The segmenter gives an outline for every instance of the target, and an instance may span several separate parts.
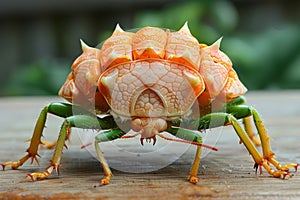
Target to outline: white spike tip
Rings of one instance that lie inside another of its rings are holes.
[[[210,46],[216,46],[219,50],[220,47],[223,36],[221,37]]]
[[[117,24],[114,31],[112,35],[114,35],[124,32],[124,30],[119,26],[121,25]]]
[[[191,34],[191,33],[188,26],[188,22],[186,21],[182,27],[181,27],[179,31],[184,33]]]
[[[83,52],[90,48],[82,39],[80,39],[81,47]]]

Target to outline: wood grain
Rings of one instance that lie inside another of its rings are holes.
[[[63,168],[59,177],[54,173],[46,180],[34,182],[25,179],[26,174],[36,171],[44,170],[52,156],[53,150],[40,149],[40,165],[27,163],[18,170],[10,170],[0,171],[0,199],[89,199],[93,198],[102,199],[194,199],[200,198],[213,199],[300,199],[300,174],[296,172],[294,177],[288,180],[277,179],[269,177],[265,172],[263,176],[256,175],[253,169],[253,162],[243,145],[239,145],[239,139],[231,127],[224,127],[217,143],[218,152],[211,152],[202,160],[199,172],[200,183],[193,185],[186,181],[194,155],[195,147],[189,147],[180,158],[173,163],[155,171],[143,173],[131,173],[112,169],[114,174],[110,185],[100,187],[99,180],[103,175],[103,171],[97,160],[86,150],[80,149],[81,143],[78,135],[75,130],[72,135],[68,150],[64,150],[62,161]],[[261,114],[272,138],[271,142],[273,150],[281,163],[300,162],[299,144],[300,138],[299,126],[300,122],[300,91],[278,91],[274,92],[250,92],[246,95],[248,102],[256,108]],[[30,138],[37,117],[43,106],[50,102],[62,101],[55,97],[23,97],[21,98],[0,98],[0,105],[1,112],[0,119],[0,163],[10,160],[16,160],[23,156],[28,145],[24,141]],[[146,169],[160,164],[161,160],[150,159],[140,160],[136,163],[125,162],[124,157],[116,155],[108,157],[108,162],[120,166],[128,171],[137,167]],[[62,120],[49,115],[44,136],[48,140],[56,140]],[[126,143],[131,148],[141,146],[133,140]],[[168,159],[173,155],[165,153],[163,158]],[[107,151],[103,153],[108,155]]]

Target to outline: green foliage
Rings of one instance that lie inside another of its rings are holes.
[[[235,68],[244,84],[250,89],[262,89],[285,88],[293,89],[300,88],[300,36],[300,27],[296,25],[286,24],[276,29],[267,27],[260,31],[249,32],[240,28],[239,24],[246,24],[251,22],[245,21],[238,21],[240,20],[236,9],[230,1],[223,1],[213,0],[209,1],[202,0],[198,1],[184,1],[164,8],[160,10],[150,10],[141,12],[136,15],[135,22],[136,27],[150,26],[167,27],[174,30],[178,30],[183,25],[185,21],[188,21],[191,32],[197,38],[200,43],[204,43],[211,44],[223,35],[224,37],[221,48],[232,60]],[[255,22],[260,24],[260,21]]]
[[[223,50],[231,57],[236,68],[240,73],[241,78],[250,89],[285,89],[283,88],[293,89],[300,88],[300,62],[299,64],[300,56],[300,37],[299,39],[300,28],[293,26],[289,26],[279,30],[266,30],[263,32],[253,35],[243,34],[237,35],[224,39],[224,46]]]
[[[220,48],[230,57],[241,80],[245,84],[248,89],[300,89],[300,26],[295,23],[283,23],[275,28],[266,24],[261,24],[258,18],[245,17],[241,19],[239,8],[233,5],[232,1],[224,0],[186,0],[169,4],[159,9],[144,9],[136,12],[132,24],[121,24],[122,26],[136,28],[147,26],[154,26],[174,30],[178,30],[187,20],[192,33],[198,40],[201,43],[211,44],[224,35],[224,37]],[[70,70],[69,66],[72,61],[64,62],[58,61],[54,62],[44,61],[37,61],[27,66],[20,66],[13,74],[9,82],[2,85],[0,92],[1,95],[56,95],[59,89],[64,82]],[[102,27],[99,37],[104,40],[111,35],[111,28]],[[269,14],[261,10],[252,15],[264,16]],[[263,28],[255,30],[256,25]]]
[[[20,70],[15,72],[7,85],[1,92],[4,95],[10,95],[8,96],[15,95],[55,95],[58,93],[59,89],[64,82],[70,69],[64,67],[68,64],[63,63],[44,61],[38,61],[34,63],[24,67],[20,68]]]
[[[176,3],[169,6],[161,10],[150,10],[141,12],[136,15],[134,23],[135,27],[154,26],[164,28],[168,28],[172,30],[177,30],[187,21],[188,21],[190,29],[194,36],[202,41],[211,43],[221,36],[220,33],[224,34],[231,31],[236,26],[237,20],[237,14],[234,8],[231,4],[226,1],[186,1],[184,2]]]

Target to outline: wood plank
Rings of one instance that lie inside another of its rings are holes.
[[[263,176],[257,176],[253,168],[253,162],[243,145],[238,144],[239,140],[231,127],[224,127],[216,144],[219,151],[210,153],[202,159],[199,174],[200,181],[197,185],[193,185],[186,181],[194,155],[195,147],[189,147],[180,158],[173,163],[155,171],[143,173],[131,173],[113,169],[114,175],[109,186],[99,186],[99,180],[103,175],[103,171],[97,160],[86,150],[80,149],[81,141],[78,135],[91,134],[87,132],[82,133],[78,130],[73,131],[71,141],[68,145],[69,149],[64,151],[62,161],[64,168],[59,177],[54,173],[47,180],[32,182],[25,179],[26,174],[45,169],[54,151],[44,149],[40,150],[40,166],[27,163],[18,170],[10,170],[0,171],[0,199],[31,199],[40,198],[55,199],[59,198],[88,199],[92,198],[105,199],[194,199],[200,198],[211,199],[300,199],[300,174],[296,173],[294,177],[288,180],[277,179],[269,177],[265,172]],[[261,113],[269,132],[273,149],[281,163],[295,162],[300,164],[300,158],[298,141],[300,141],[299,127],[300,119],[300,91],[249,92],[246,96],[250,104],[254,106]],[[20,98],[0,98],[0,113],[0,163],[10,160],[15,160],[26,154],[24,152],[28,144],[23,142],[30,137],[35,121],[42,107],[49,102],[62,101],[55,97],[24,97]],[[130,161],[118,154],[110,155],[109,149],[105,153],[109,163],[127,171],[131,171],[135,169],[146,170],[160,165],[163,160],[151,159],[147,158]],[[44,137],[51,141],[56,139],[62,120],[49,115]],[[128,151],[137,148],[141,145],[134,140],[126,140],[124,147],[128,146]],[[162,155],[162,159],[171,159],[172,152],[157,151]],[[214,137],[218,137],[219,131],[207,131]],[[150,148],[151,144],[145,144],[145,148]]]

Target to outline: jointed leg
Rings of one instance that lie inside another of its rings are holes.
[[[43,172],[35,172],[28,175],[33,180],[39,180],[47,178],[52,172],[54,170],[59,174],[60,161],[61,159],[63,147],[65,146],[65,143],[66,137],[69,133],[71,129],[71,127],[74,127],[86,129],[96,129],[98,130],[102,127],[98,124],[104,123],[102,119],[95,116],[81,115],[77,115],[73,116],[67,117],[62,125],[57,142],[53,156],[49,167]]]
[[[51,113],[58,116],[65,117],[72,115],[72,106],[68,104],[60,103],[51,103],[44,107],[40,114],[40,115],[36,123],[32,137],[30,141],[31,142],[29,148],[25,151],[27,151],[27,154],[18,161],[14,162],[6,162],[2,164],[3,170],[7,166],[11,166],[12,169],[16,169],[21,166],[30,158],[31,158],[31,163],[33,163],[34,159],[38,164],[38,161],[36,157],[39,156],[37,152],[38,150],[39,145],[42,144],[41,138],[42,136],[43,129],[44,129],[47,116],[47,113]]]
[[[243,122],[245,129],[245,130],[249,137],[255,145],[256,146],[261,146],[261,144],[260,140],[254,132],[253,129],[251,122],[251,118],[250,116],[248,117],[243,118]]]
[[[258,166],[263,167],[267,170],[269,174],[275,177],[281,177],[290,176],[288,167],[297,167],[296,163],[283,166],[280,166],[278,162],[274,160],[274,153],[272,152],[269,140],[269,137],[265,128],[256,110],[248,106],[242,105],[237,106],[233,106],[227,109],[227,113],[215,113],[209,114],[201,118],[200,119],[200,124],[199,129],[206,129],[209,127],[216,127],[224,125],[232,125],[240,138],[242,142],[248,150],[252,156],[255,162],[255,166],[258,167]],[[263,151],[263,155],[261,155],[245,131],[239,124],[237,120],[251,115],[253,115],[254,122],[258,131],[260,138],[262,146]],[[278,171],[274,171],[269,165],[271,163],[276,167]],[[215,121],[211,121],[212,118]]]
[[[18,161],[12,162],[11,161],[1,164],[4,170],[6,166],[11,166],[12,169],[16,169],[24,164],[27,160],[31,158],[31,164],[34,160],[38,163],[37,157],[38,155],[38,147],[42,143],[41,139],[47,116],[48,113],[50,113],[60,117],[66,118],[61,128],[59,136],[53,157],[50,165],[45,172],[41,173],[33,173],[29,175],[33,179],[41,179],[45,178],[50,175],[53,170],[57,170],[59,169],[61,154],[66,140],[70,134],[70,128],[75,127],[89,129],[108,129],[116,127],[116,124],[112,116],[107,116],[103,118],[98,117],[92,113],[80,107],[64,103],[51,103],[43,108],[37,121],[34,129],[29,148],[26,150],[27,154]]]
[[[277,170],[284,171],[288,172],[290,167],[294,167],[296,170],[298,165],[296,164],[290,164],[282,166],[274,159],[274,154],[271,149],[270,141],[270,137],[268,136],[267,131],[258,113],[254,108],[247,106],[240,105],[240,106],[233,107],[228,110],[229,112],[231,109],[231,113],[233,113],[233,114],[238,112],[238,110],[243,110],[244,114],[248,113],[253,116],[254,123],[258,132],[258,134],[260,138],[263,154],[263,158],[266,162],[264,168],[270,168],[269,163],[273,164],[276,168]],[[281,173],[272,172],[270,173],[270,170],[267,170],[269,173],[276,177],[280,177],[282,175],[286,176],[287,174],[289,177],[289,173]],[[261,166],[263,165],[261,164],[257,163],[256,167]],[[242,118],[242,116],[235,116],[238,118]]]
[[[271,147],[269,142],[269,138],[263,124],[261,120],[258,120],[256,116],[255,118],[256,111],[255,111],[251,109],[254,115],[255,123],[257,127],[260,138],[262,143],[263,155],[263,156],[259,153],[254,145],[244,131],[240,126],[237,121],[233,116],[229,115],[229,119],[230,123],[231,123],[244,144],[253,158],[255,162],[255,167],[260,167],[260,173],[262,173],[262,167],[265,168],[268,173],[274,177],[278,178],[282,177],[291,176],[289,172],[289,168],[287,167],[284,168],[280,166],[278,162],[273,159],[274,154],[271,150]],[[273,170],[269,163],[271,163],[276,167],[278,171]],[[292,164],[288,165],[286,166],[291,166]],[[276,162],[276,165],[273,164]]]
[[[53,156],[50,162],[50,166],[43,172],[35,172],[27,175],[33,180],[31,181],[37,180],[41,180],[47,178],[53,172],[51,171],[55,170],[59,176],[59,170],[61,157],[63,148],[65,144],[65,140],[68,133],[70,132],[71,128],[70,123],[69,125],[68,119],[66,119],[63,124],[61,128],[57,142]]]
[[[198,181],[198,180],[197,176],[200,163],[200,159],[202,150],[202,147],[200,146],[198,146],[196,152],[194,161],[190,172],[189,181],[192,183],[196,184]]]
[[[263,152],[264,159],[267,160],[267,164],[268,166],[270,162],[272,164],[278,169],[276,170],[284,171],[288,172],[290,167],[294,167],[296,171],[298,166],[297,164],[290,164],[282,166],[279,163],[279,162],[274,159],[274,154],[271,149],[270,142],[270,138],[267,133],[267,131],[257,111],[253,108],[251,108],[251,113],[252,113],[255,125],[258,131],[259,136],[261,141],[261,144]],[[280,173],[274,173],[273,175],[277,177],[278,177],[282,174]],[[290,175],[288,174],[287,174],[288,176]]]
[[[193,131],[176,127],[168,127],[166,131],[177,137],[182,139],[188,143],[190,143],[198,146],[197,147],[197,148],[194,161],[190,172],[189,179],[190,182],[195,184],[199,181],[198,180],[197,176],[200,163],[200,159],[202,150],[202,146],[206,146],[203,144],[202,145],[202,140],[201,136]]]
[[[247,116],[243,118],[243,124],[246,132],[251,140],[256,146],[260,146],[261,144],[260,139],[258,138],[256,133],[254,132],[253,127],[251,123],[251,116]],[[242,97],[239,97],[233,101],[231,102],[226,105],[226,109],[232,107],[240,105],[244,105],[246,104],[246,100],[245,97],[241,96]]]
[[[126,133],[121,130],[122,129],[116,128],[109,130],[99,133],[95,138],[95,144],[94,142],[96,152],[100,162],[103,168],[105,175],[105,179],[104,177],[101,181],[101,185],[105,185],[109,184],[112,173],[106,160],[104,157],[99,145],[100,142],[109,141],[122,137],[122,136]]]

